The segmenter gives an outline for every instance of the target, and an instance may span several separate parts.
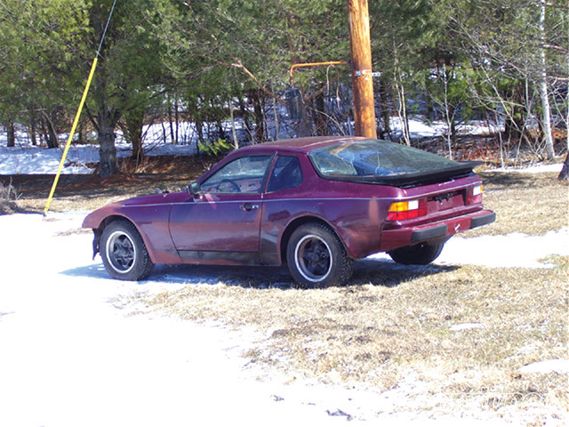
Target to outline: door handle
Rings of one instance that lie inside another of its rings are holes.
[[[241,205],[241,209],[244,211],[250,211],[255,210],[259,208],[259,205],[257,204],[247,202]]]

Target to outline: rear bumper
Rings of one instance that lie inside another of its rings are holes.
[[[493,211],[487,210],[483,210],[477,212],[463,215],[419,226],[398,228],[383,231],[381,242],[381,250],[386,251],[427,241],[434,240],[446,240],[456,233],[489,224],[495,221],[496,215]]]

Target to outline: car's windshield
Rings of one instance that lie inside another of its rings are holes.
[[[324,176],[330,176],[391,177],[437,171],[457,167],[459,163],[431,153],[403,145],[381,140],[365,140],[354,142],[340,142],[336,144],[312,150],[309,155],[314,165],[320,174]]]

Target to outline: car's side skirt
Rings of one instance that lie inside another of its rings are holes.
[[[236,252],[214,251],[179,250],[178,252],[184,263],[193,264],[242,265],[260,265],[259,252]]]

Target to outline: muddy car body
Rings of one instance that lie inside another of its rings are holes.
[[[92,212],[84,219],[83,227],[94,230],[94,252],[99,252],[110,275],[119,279],[136,280],[146,277],[154,264],[287,265],[296,282],[306,285],[322,285],[346,282],[351,275],[351,262],[377,252],[388,252],[396,262],[426,264],[437,257],[446,241],[454,234],[493,222],[495,218],[494,212],[483,209],[481,179],[473,171],[474,164],[454,162],[435,155],[389,142],[361,138],[317,137],[283,141],[246,147],[231,153],[188,187],[188,191],[143,196],[111,204]]]

